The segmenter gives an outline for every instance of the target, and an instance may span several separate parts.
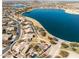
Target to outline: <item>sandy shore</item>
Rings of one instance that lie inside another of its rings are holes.
[[[27,11],[26,12],[31,12],[32,10],[39,9],[59,9],[63,10],[67,13],[72,14],[79,15],[79,9],[67,9],[55,8],[50,8],[46,7],[48,8],[43,8],[39,7],[41,8],[36,8],[30,9]],[[23,14],[24,12],[20,13]]]
[[[25,16],[21,15],[24,13],[23,11],[20,15],[24,17],[26,17],[26,19],[31,20],[34,24],[35,25],[36,25],[43,28],[46,32],[47,32],[48,36],[55,37],[61,41],[65,42],[69,42],[70,43],[72,41],[66,41],[68,40],[61,39],[49,33],[38,21],[30,17]],[[79,15],[79,10],[69,9],[62,9],[66,11],[64,12],[71,14],[75,14]],[[28,11],[30,12],[35,9],[31,9],[31,10]],[[37,9],[39,8],[34,8]]]
[[[79,10],[73,9],[64,9],[66,13],[72,14],[79,15]]]
[[[70,42],[63,39],[61,39],[49,33],[39,22],[32,18],[25,16],[26,18],[27,19],[32,21],[35,26],[38,26],[43,28],[46,32],[48,36],[55,37],[60,41],[65,42]]]

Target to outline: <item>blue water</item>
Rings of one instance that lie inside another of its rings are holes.
[[[76,15],[65,13],[64,10],[56,9],[37,9],[33,10],[31,12],[27,12],[23,13],[24,16],[28,16],[33,18],[40,22],[47,31],[53,35],[62,39],[69,41],[74,41],[79,42],[79,15]]]
[[[13,6],[16,8],[22,8],[26,6],[22,4],[21,4],[14,4]]]

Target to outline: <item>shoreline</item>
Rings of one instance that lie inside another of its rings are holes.
[[[65,12],[69,14],[79,15],[79,10],[71,9],[64,9]]]
[[[49,33],[38,21],[33,18],[26,16],[21,15],[26,12],[27,12],[26,10],[24,13],[23,11],[20,15],[26,18],[27,18],[33,22],[38,23],[35,25],[39,24],[39,26],[41,26],[48,34],[48,35],[56,38],[63,41],[64,42],[74,42],[72,41],[70,41],[59,38]],[[39,8],[36,8],[32,9],[28,12],[32,12],[30,11],[37,9],[41,9]],[[64,13],[66,9],[62,9],[60,10],[64,10]],[[75,41],[77,44],[78,42]],[[43,7],[42,9],[44,9]],[[52,9],[53,9],[53,8],[52,7]],[[67,12],[66,11],[66,13],[67,13]],[[69,14],[70,14],[70,13],[69,12]]]
[[[70,9],[58,8],[50,8],[46,7],[48,8],[45,8],[41,7],[43,8],[40,7],[38,8],[33,8],[27,11],[20,13],[22,14],[26,12],[31,12],[32,10],[39,9],[57,9],[64,10],[65,13],[76,15],[79,15],[79,9]]]
[[[68,43],[66,42],[71,43],[77,43],[79,42],[75,42],[62,39],[51,34],[41,25],[38,21],[33,18],[26,16],[20,15],[31,21],[35,24],[33,25],[37,25],[43,28],[46,32],[48,36],[54,37],[58,39],[60,41],[65,42]]]

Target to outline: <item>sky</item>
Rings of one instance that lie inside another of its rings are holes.
[[[43,0],[43,1],[79,1],[79,0]],[[3,1],[27,1],[27,0],[3,0]],[[39,2],[40,0],[38,0]],[[32,1],[33,1],[33,0]],[[41,0],[42,1],[42,0]]]

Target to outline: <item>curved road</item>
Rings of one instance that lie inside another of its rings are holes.
[[[21,33],[20,24],[18,21],[11,16],[8,17],[12,19],[15,21],[16,21],[17,25],[18,34],[14,40],[15,41],[13,41],[10,43],[8,45],[5,49],[2,50],[2,54],[3,54],[11,48],[15,43],[17,39],[19,39]]]

